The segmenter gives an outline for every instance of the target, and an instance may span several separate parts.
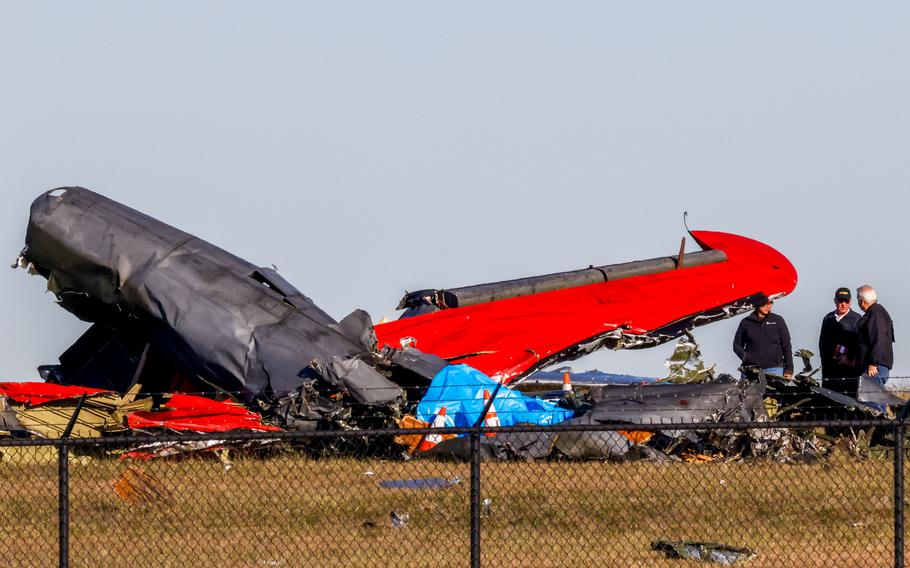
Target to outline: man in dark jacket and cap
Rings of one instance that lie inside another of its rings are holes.
[[[893,363],[893,353],[894,333],[893,322],[888,312],[878,303],[876,291],[870,285],[865,285],[857,289],[858,303],[864,314],[859,323],[858,327],[860,346],[860,355],[861,371],[877,381],[883,386],[887,382]]]
[[[858,327],[861,318],[860,314],[851,309],[851,291],[845,287],[837,288],[834,296],[835,310],[825,315],[822,322],[819,340],[819,355],[821,359],[822,377],[826,379],[848,379],[858,377],[862,372],[860,361],[860,353]]]
[[[760,294],[753,303],[755,310],[740,322],[734,337],[733,345],[734,351],[741,360],[743,367],[756,367],[769,374],[782,375],[786,378],[792,378],[794,369],[790,334],[784,319],[779,315],[771,313],[773,302],[765,294]]]

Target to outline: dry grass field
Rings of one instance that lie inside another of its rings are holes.
[[[234,457],[230,467],[216,458],[137,462],[85,457],[72,458],[71,566],[466,566],[469,558],[469,465],[425,460],[402,462],[348,459],[316,459],[287,455],[267,458]],[[649,548],[654,539],[713,541],[754,550],[757,555],[745,565],[757,567],[806,566],[887,566],[892,564],[892,466],[889,460],[859,460],[843,457],[816,464],[736,463],[563,462],[485,463],[482,469],[483,498],[492,500],[482,528],[484,566],[695,566],[693,561],[667,559]],[[49,448],[0,448],[0,554],[4,566],[55,566],[57,545],[57,471],[55,451]],[[386,489],[380,481],[428,477],[459,478],[461,483],[442,489]],[[389,518],[390,511],[409,514],[407,526],[395,528]]]

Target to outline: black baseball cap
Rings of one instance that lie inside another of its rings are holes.
[[[851,292],[849,288],[841,287],[836,290],[834,297],[834,302],[845,301],[851,301]]]
[[[752,302],[752,306],[756,309],[772,301],[768,297],[768,296],[763,293],[759,293]]]

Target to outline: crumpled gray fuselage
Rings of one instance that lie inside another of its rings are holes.
[[[322,377],[330,381],[356,384],[354,398],[366,404],[389,402],[401,396],[401,390],[368,364],[352,363],[359,360],[370,362],[376,353],[369,315],[357,310],[339,324],[271,269],[258,267],[211,244],[121,204],[83,188],[71,187],[46,192],[32,203],[23,258],[48,280],[48,288],[57,295],[60,305],[85,321],[100,322],[122,331],[143,329],[150,340],[181,362],[182,366],[222,389],[272,397],[292,391],[317,374],[343,369],[343,376]]]

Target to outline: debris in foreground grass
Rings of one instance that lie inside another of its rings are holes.
[[[649,549],[655,539],[728,543],[757,552],[749,567],[887,565],[891,562],[893,474],[891,462],[840,455],[823,462],[808,464],[761,462],[714,463],[572,462],[484,463],[481,471],[482,499],[495,504],[495,514],[482,515],[483,564],[550,566],[578,565],[679,567],[681,563]],[[200,558],[226,567],[255,565],[265,557],[291,566],[306,558],[309,565],[330,565],[341,557],[350,565],[467,565],[470,551],[470,484],[465,481],[439,492],[379,487],[376,479],[470,478],[469,464],[428,460],[396,461],[296,457],[285,455],[262,459],[238,456],[228,474],[217,458],[145,462],[141,470],[159,482],[170,498],[135,506],[122,502],[111,486],[136,464],[112,459],[91,459],[71,469],[71,565],[142,564],[155,557],[163,565],[196,564]],[[0,465],[0,552],[15,559],[17,551],[28,550],[37,564],[56,559],[57,465],[17,447]],[[408,513],[407,529],[394,529],[389,512]]]

